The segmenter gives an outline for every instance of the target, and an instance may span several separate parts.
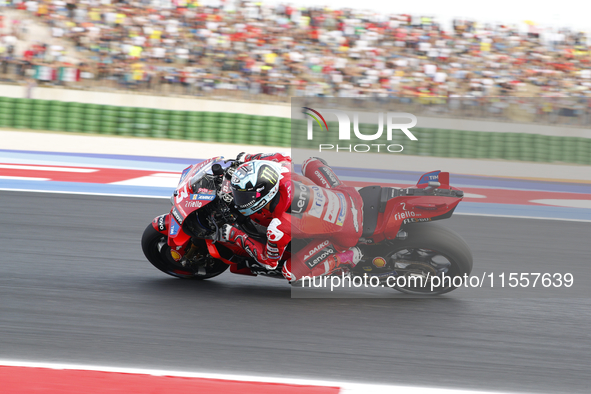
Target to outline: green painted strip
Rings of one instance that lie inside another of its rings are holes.
[[[316,142],[306,140],[306,119],[294,119],[218,112],[165,110],[65,102],[53,100],[0,98],[0,127],[27,129],[65,131],[145,137],[184,139],[196,141],[230,142],[245,145],[269,145],[299,148],[314,148]],[[457,130],[427,129],[416,127],[418,142],[409,141],[402,135],[396,135],[391,143],[404,145],[403,154],[412,154],[424,156],[519,160],[551,163],[556,162],[591,165],[591,139],[519,133],[462,131]],[[338,143],[338,136],[320,133],[318,143]],[[374,128],[361,124],[359,129],[373,132]],[[312,114],[305,113],[310,116],[323,128],[321,121]],[[384,136],[376,142],[388,143]]]

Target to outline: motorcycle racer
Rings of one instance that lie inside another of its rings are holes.
[[[234,201],[240,213],[248,217],[257,223],[267,228],[267,243],[263,245],[235,227],[227,224],[222,227],[222,239],[239,245],[260,264],[269,269],[276,269],[291,239],[289,236],[291,224],[289,215],[285,213],[290,209],[291,199],[291,158],[278,153],[270,155],[266,154],[251,155],[239,154],[236,160],[243,163],[233,172],[231,185]],[[284,237],[285,233],[289,234]]]
[[[260,154],[250,155],[242,152],[236,160],[243,163],[234,171],[231,182],[235,205],[241,213],[267,229],[267,242],[262,244],[234,226],[227,224],[222,227],[220,236],[222,240],[232,242],[241,247],[259,263],[269,270],[277,269],[279,263],[294,235],[298,238],[315,238],[303,248],[287,259],[282,269],[283,277],[292,282],[304,276],[324,275],[356,265],[362,258],[361,250],[354,247],[362,233],[362,200],[355,188],[343,185],[331,168],[322,159],[314,158],[308,159],[302,166],[303,177],[291,172],[291,157],[280,154]]]

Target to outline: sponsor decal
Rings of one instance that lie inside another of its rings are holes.
[[[372,263],[373,265],[378,268],[384,268],[386,265],[386,260],[382,257],[378,257],[380,256],[373,258]]]
[[[200,201],[186,201],[185,204],[185,208],[201,208],[203,205],[204,204]]]
[[[306,264],[309,268],[313,268],[321,262],[335,253],[335,249],[331,246],[330,246],[323,249],[311,258]]]
[[[358,212],[351,197],[349,196],[351,204],[351,211],[353,215],[353,221],[354,227],[356,232],[359,232],[358,213]]]
[[[319,170],[315,170],[315,174],[319,180],[325,187],[330,188],[330,185],[325,178],[320,172]]]
[[[412,223],[422,222],[426,222],[431,221],[431,218],[408,218],[403,220],[403,224]]]
[[[340,206],[339,199],[336,194],[330,191],[326,190],[326,192],[328,199],[327,211],[323,219],[328,222],[335,223],[338,215]]]
[[[251,266],[250,268],[252,273],[256,274],[257,275],[270,276],[277,277],[275,276],[280,276],[282,275],[281,271],[273,269],[269,270],[265,268],[264,269],[262,265],[259,265],[255,266]]]
[[[340,185],[341,183],[336,176],[336,175],[331,168],[322,166],[324,167],[319,168],[325,176],[330,182],[331,187],[336,187]]]
[[[175,206],[178,210],[178,211],[182,216],[184,219],[187,215],[187,213],[180,204],[176,204]]]
[[[169,230],[169,235],[171,236],[176,236],[180,228],[180,225],[173,219],[170,223]]]
[[[306,209],[309,203],[310,195],[310,189],[306,186],[298,182],[294,182],[294,197],[292,201],[292,205],[291,208],[292,214],[302,214]]]
[[[254,166],[252,162],[248,163],[247,163],[241,167],[239,171],[236,171],[236,172],[240,178],[244,178],[247,175],[254,173]]]
[[[427,205],[423,205],[422,204],[421,209],[424,210],[434,211],[438,209],[438,206],[434,204],[428,204]],[[416,214],[416,216],[423,216],[420,214]]]
[[[170,251],[172,258],[176,261],[178,261],[182,259],[182,255],[175,250],[171,249]]]
[[[248,245],[245,245],[244,248],[245,251],[253,258],[258,261],[258,257],[257,253],[255,249],[250,249],[252,248]]]
[[[395,271],[389,271],[391,272],[381,273],[374,275],[375,277],[380,278],[385,278],[393,276],[398,276],[398,273]]]
[[[252,207],[252,210],[256,212],[257,211],[263,208],[268,202],[268,201],[264,200],[260,200],[258,204],[256,206]]]
[[[191,200],[206,201],[212,201],[214,198],[215,200],[215,195],[211,194],[205,194],[199,193],[201,194],[191,194],[190,197]]]
[[[183,220],[183,218],[179,212],[178,211],[176,207],[173,207],[171,212],[173,216],[178,223],[182,224]]]
[[[214,195],[216,191],[205,188],[199,188],[197,192],[197,193],[202,194],[207,194]]]
[[[268,227],[267,228],[267,237],[268,241],[276,242],[280,240],[281,240],[284,235],[284,233],[280,230],[278,228],[281,224],[281,223],[280,219],[274,218],[270,223]],[[270,242],[268,242],[268,250],[272,250],[270,248]],[[278,252],[278,249],[273,251]]]
[[[373,244],[374,242],[374,240],[370,238],[365,238],[361,237],[359,240],[359,243],[366,244]]]
[[[221,192],[227,194],[231,193],[231,182],[226,179],[225,178],[222,186],[221,191]]]
[[[439,173],[442,171],[433,171],[435,172],[428,173],[423,175],[417,184],[417,185],[426,184],[431,181],[438,181],[439,177]]]
[[[396,220],[400,220],[411,217],[420,216],[420,214],[418,215],[413,211],[403,211],[403,212],[395,214],[394,219]]]
[[[254,167],[252,162],[248,162],[243,164],[238,168],[235,170],[232,176],[232,183],[236,184],[240,184],[242,179],[243,179],[248,175],[254,173]]]
[[[159,231],[163,231],[166,229],[165,224],[165,215],[161,215],[158,219],[157,223],[158,225],[158,229]]]
[[[344,195],[340,193],[336,193],[340,201],[340,205],[341,207],[336,221],[336,225],[341,226],[343,226],[346,216],[347,205],[346,200]]]
[[[304,261],[308,260],[311,257],[320,250],[329,245],[329,241],[327,240],[317,245],[315,248],[304,255]]]
[[[310,209],[307,213],[317,218],[320,218],[324,208],[326,200],[323,190],[317,186],[312,186],[311,189],[312,189],[314,198]]]
[[[207,164],[217,160],[222,159],[222,157],[215,157],[208,160],[203,161],[193,166],[194,170],[195,173],[202,168],[207,165]]]
[[[177,204],[181,202],[181,201],[189,196],[188,185],[186,184],[185,183],[183,187],[178,189],[175,193],[176,193],[176,200],[175,200]]]
[[[259,173],[259,177],[268,180],[272,185],[276,184],[279,178],[279,175],[271,166],[265,165]]]

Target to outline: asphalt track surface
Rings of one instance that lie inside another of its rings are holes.
[[[591,274],[589,268],[591,223],[467,216],[457,216],[444,223],[462,235],[471,247],[475,258],[474,275],[490,272],[572,272],[576,283],[569,289],[460,289],[435,299],[402,298],[391,289],[383,289],[390,298],[332,299],[293,299],[288,284],[274,279],[244,277],[227,273],[209,281],[183,281],[160,273],[145,260],[140,248],[141,233],[152,218],[170,209],[167,200],[37,193],[0,192],[0,358],[5,359],[277,376],[333,380],[527,392],[551,392],[588,393],[591,331]]]

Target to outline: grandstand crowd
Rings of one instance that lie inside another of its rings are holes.
[[[3,9],[18,8],[28,17],[16,20],[0,16],[0,76],[6,80],[33,79],[39,84],[45,83],[100,88],[123,88],[189,95],[219,95],[250,99],[273,96],[272,100],[286,100],[292,96],[379,97],[566,97],[591,97],[590,37],[580,32],[566,30],[538,31],[532,22],[528,32],[523,32],[512,26],[479,24],[472,21],[454,21],[453,28],[443,29],[435,19],[426,16],[388,15],[377,12],[316,8],[298,8],[289,5],[227,0],[211,0],[207,3],[189,0],[158,0],[0,1],[0,15]],[[15,50],[14,41],[26,40],[30,24],[41,22],[49,27],[52,35],[44,42],[32,42],[20,52]],[[61,43],[65,40],[73,46],[69,51]]]

